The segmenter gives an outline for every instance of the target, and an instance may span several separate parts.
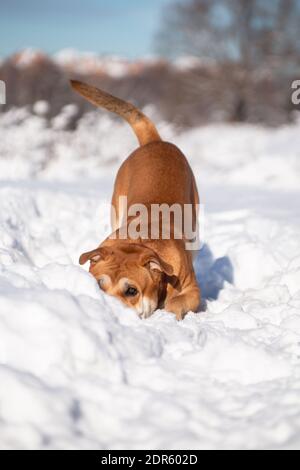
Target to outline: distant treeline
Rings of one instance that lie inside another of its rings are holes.
[[[84,66],[78,72],[78,67],[72,68],[71,64],[62,64],[42,54],[38,54],[27,63],[20,64],[19,55],[17,54],[0,63],[0,79],[5,81],[7,89],[7,104],[0,107],[0,113],[12,107],[31,106],[42,99],[50,104],[48,114],[49,119],[56,116],[66,104],[75,103],[78,107],[78,112],[71,125],[74,127],[78,118],[84,113],[94,108],[71,91],[68,80],[74,78],[88,82],[124,99],[130,100],[141,108],[149,104],[153,105],[164,119],[182,127],[190,127],[217,121],[260,123],[268,125],[279,125],[293,120],[295,108],[291,101],[291,85],[294,80],[300,78],[287,73],[279,78],[271,69],[261,69],[247,77],[247,87],[243,87],[245,71],[237,65],[187,60],[180,66],[165,60],[139,62],[137,68],[130,67],[118,75],[110,74],[104,69],[84,70]]]

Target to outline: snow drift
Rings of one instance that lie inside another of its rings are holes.
[[[207,304],[207,311],[198,315],[190,314],[179,324],[171,314],[161,311],[143,322],[134,313],[99,291],[93,278],[78,266],[78,255],[95,245],[109,233],[109,214],[105,202],[109,202],[115,171],[120,163],[135,146],[134,138],[126,126],[98,113],[85,115],[74,133],[63,130],[74,109],[68,108],[48,126],[42,115],[47,105],[39,103],[31,115],[28,110],[13,110],[0,116],[0,403],[0,447],[4,449],[54,448],[59,449],[214,448],[300,448],[300,192],[300,124],[273,130],[244,126],[210,126],[178,134],[170,125],[161,122],[160,132],[185,150],[195,172],[205,208],[205,218],[200,221],[205,242],[196,263],[196,270]]]

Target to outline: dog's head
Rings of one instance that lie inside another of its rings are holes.
[[[85,253],[79,258],[81,266],[90,260],[90,272],[96,279],[100,288],[109,295],[116,297],[129,307],[134,308],[142,318],[147,318],[158,308],[160,297],[164,288],[165,278],[173,275],[173,270],[171,266],[166,263],[151,249],[143,245],[137,244],[129,244],[120,242],[116,242],[113,247],[100,247],[90,252]]]

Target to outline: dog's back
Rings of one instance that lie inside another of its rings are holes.
[[[181,151],[174,144],[163,142],[154,142],[137,149],[127,158],[120,168],[116,180],[113,201],[115,205],[117,196],[126,195],[128,199],[128,205],[141,204],[148,206],[152,204],[167,204],[171,206],[174,204],[197,204],[198,200],[198,196],[195,192],[196,188],[192,171],[187,160]]]

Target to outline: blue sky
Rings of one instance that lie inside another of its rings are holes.
[[[161,8],[170,0],[38,0],[0,0],[0,57],[4,57],[11,53],[26,47],[33,47],[52,53],[64,48],[72,48],[84,51],[92,51],[105,54],[115,54],[133,58],[151,54],[153,50],[153,37],[160,23]]]

